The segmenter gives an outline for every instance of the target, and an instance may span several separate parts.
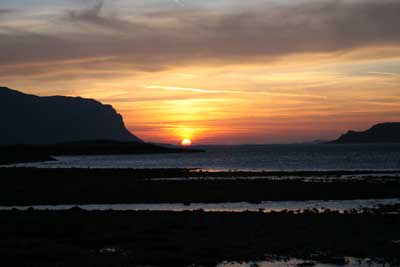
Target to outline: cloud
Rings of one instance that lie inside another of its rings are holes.
[[[15,11],[11,9],[0,9],[0,15],[12,13]]]
[[[100,57],[110,57],[110,65],[121,64],[132,64],[132,69],[140,67],[140,71],[155,71],[180,64],[210,63],[219,64],[237,63],[257,61],[266,61],[298,53],[330,53],[372,46],[398,46],[400,42],[400,33],[398,29],[400,22],[400,1],[326,1],[320,2],[312,1],[304,3],[287,5],[273,5],[263,1],[243,11],[236,9],[211,11],[207,9],[178,8],[174,9],[161,7],[153,12],[140,12],[136,10],[133,16],[124,16],[110,15],[102,1],[87,9],[69,10],[56,26],[65,28],[49,28],[45,31],[39,32],[5,30],[0,27],[0,65],[6,65],[40,61],[45,62]],[[92,68],[98,67],[94,61]]]
[[[96,26],[101,29],[102,28],[106,30],[113,30],[119,32],[126,32],[132,31],[135,27],[135,31],[142,30],[148,28],[144,25],[139,25],[119,18],[115,16],[106,16],[102,15],[102,11],[104,8],[104,1],[98,1],[94,6],[81,10],[71,10],[67,11],[67,15],[64,19],[68,22],[79,23],[83,23],[90,24]]]
[[[380,76],[400,76],[400,73],[385,72],[375,71],[372,71],[368,72],[368,74]]]
[[[86,9],[82,11],[72,10],[74,11],[68,11],[69,18],[73,20],[79,20],[88,21],[101,22],[105,19],[100,16],[100,13],[104,5],[104,1],[98,1],[92,8]]]
[[[0,14],[5,14],[14,12],[14,10],[10,9],[8,9],[0,8]]]
[[[167,86],[151,85],[153,86],[148,86],[145,88],[152,89],[158,89],[170,91],[179,91],[199,93],[214,94],[245,94],[254,95],[275,96],[292,97],[299,98],[297,97],[303,98],[307,98],[324,99],[328,98],[326,96],[305,94],[300,94],[280,92],[253,91],[233,90],[214,90],[194,88],[177,87],[171,86]]]
[[[210,90],[206,89],[190,88],[179,87],[167,86],[162,86],[154,85],[152,86],[148,86],[145,88],[152,89],[159,89],[171,91],[184,91],[188,92],[205,93],[213,93],[211,94],[220,93],[242,93],[239,91],[219,90]]]

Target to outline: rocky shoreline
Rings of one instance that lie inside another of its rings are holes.
[[[378,258],[395,266],[400,263],[399,252],[400,246],[400,224],[399,205],[342,214],[331,211],[320,212],[307,210],[300,213],[283,211],[266,214],[261,212],[244,212],[240,213],[195,211],[191,212],[174,212],[84,211],[76,208],[64,211],[39,211],[31,209],[27,211],[0,211],[0,263],[15,266],[166,266],[176,267],[197,266],[210,267],[224,261],[251,261],[268,259],[267,255],[276,255],[276,257],[292,257],[340,265],[345,263],[344,256]]]
[[[219,173],[224,177],[229,175],[230,179],[191,179],[175,180],[166,178],[179,177],[190,177],[198,175],[202,177],[213,177],[216,173],[196,172],[185,169],[122,170],[80,169],[50,169],[18,168],[0,168],[0,175],[2,179],[2,185],[0,189],[0,205],[5,206],[76,204],[173,203],[204,203],[243,202],[258,203],[262,201],[341,200],[390,198],[400,198],[400,179],[393,177],[386,179],[379,177],[375,179],[371,177],[363,179],[333,179],[328,181],[303,177],[305,179],[292,179],[288,177],[280,179],[276,179],[265,177],[256,177],[249,179],[242,177],[242,173]],[[164,180],[152,180],[163,176]]]
[[[0,211],[0,266],[133,266],[185,267],[192,266],[212,267],[224,261],[259,261],[271,259],[266,255],[343,265],[347,256],[361,258],[376,258],[395,266],[400,265],[400,204],[394,204],[371,209],[347,210],[341,213],[333,210],[304,210],[272,212],[206,212],[202,210],[176,212],[172,211],[148,211],[84,210],[77,208],[66,210],[20,210],[14,209]],[[355,172],[301,172],[279,173],[223,172],[218,173],[187,169],[120,170],[116,169],[62,169],[0,168],[2,183],[0,190],[0,206],[108,203],[153,203],[230,202],[243,201],[253,203],[268,200],[318,200],[378,198],[400,198],[400,183],[396,172],[373,173]],[[348,175],[365,175],[364,179],[342,179]],[[189,179],[194,177],[213,177],[217,179]]]

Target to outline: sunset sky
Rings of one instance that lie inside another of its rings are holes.
[[[377,122],[400,121],[400,0],[321,0],[317,1],[287,0],[107,0],[102,1],[62,0],[0,0],[0,84],[23,92],[41,95],[66,95],[93,98],[113,106],[123,115],[127,128],[146,141],[176,143],[186,138],[197,144],[289,143],[321,139],[326,140],[334,138],[349,129],[363,130]]]

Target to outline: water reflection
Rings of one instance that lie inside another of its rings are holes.
[[[133,155],[89,156],[66,156],[56,157],[57,161],[37,163],[18,164],[17,166],[52,168],[130,168],[138,169],[159,168],[196,168],[219,171],[224,170],[272,171],[305,170],[400,170],[400,144],[363,144],[361,145],[259,145],[237,146],[206,146],[198,148],[206,150],[206,153],[192,153]]]
[[[341,211],[353,209],[374,208],[380,205],[385,205],[400,204],[400,199],[396,198],[392,199],[370,199],[352,200],[306,201],[267,201],[259,203],[238,202],[228,203],[193,203],[189,204],[179,203],[166,203],[144,204],[110,204],[70,205],[48,205],[22,206],[0,207],[0,210],[9,210],[15,208],[23,210],[32,207],[41,210],[63,210],[70,209],[74,207],[78,207],[85,210],[115,210],[124,211],[131,210],[138,211],[142,210],[159,211],[191,211],[195,210],[214,211],[238,212],[247,211],[261,211],[268,212],[272,211],[293,210],[315,209],[322,210],[327,209]]]
[[[225,262],[217,265],[216,267],[284,267],[282,266],[289,267],[297,267],[301,266],[318,267],[334,267],[338,266],[349,267],[374,267],[391,266],[382,262],[378,262],[370,259],[362,259],[350,257],[346,257],[345,260],[346,264],[342,265],[338,265],[331,263],[320,263],[312,261],[306,261],[298,259],[283,260],[271,261],[255,262],[243,263],[231,263]]]

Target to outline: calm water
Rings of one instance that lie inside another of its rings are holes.
[[[281,171],[294,170],[400,170],[400,144],[376,144],[374,145],[254,145],[232,146],[204,146],[199,148],[205,149],[206,153],[176,154],[138,155],[98,156],[59,157],[57,162],[22,164],[18,166],[55,167],[116,168],[198,168],[210,170],[277,170]]]
[[[251,262],[249,263],[227,263],[227,262],[219,264],[215,267],[297,267],[301,265],[305,261],[298,259],[289,259],[291,260],[283,261],[284,260],[278,261]],[[362,259],[351,257],[346,257],[346,264],[339,266],[348,267],[377,267],[392,266],[384,263],[379,263],[370,259]],[[335,267],[340,265],[329,264],[325,264],[316,262],[312,262],[314,263],[313,267]]]

